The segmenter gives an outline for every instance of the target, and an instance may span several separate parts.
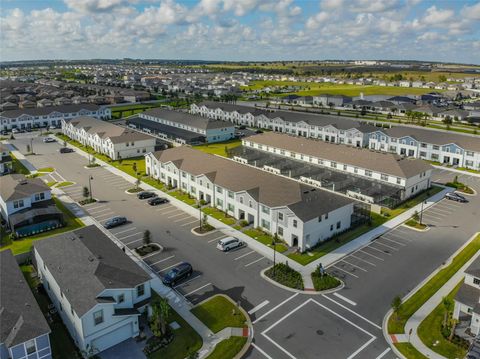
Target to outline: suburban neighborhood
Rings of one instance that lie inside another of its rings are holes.
[[[5,2],[1,4],[0,119],[0,359],[321,359],[480,359],[480,4],[479,0],[433,1],[245,0],[162,0],[156,1],[64,0],[55,2]]]

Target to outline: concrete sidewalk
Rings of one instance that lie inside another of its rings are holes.
[[[443,297],[447,296],[458,284],[459,282],[463,280],[465,274],[464,272],[477,257],[480,256],[480,252],[477,252],[468,262],[463,265],[461,269],[454,274],[434,295],[427,300],[422,307],[410,317],[405,326],[405,334],[412,330],[412,334],[410,340],[411,344],[424,355],[429,358],[440,359],[445,359],[445,358],[427,347],[418,336],[418,328],[421,323],[442,301]],[[466,243],[470,243],[477,235],[477,233]]]
[[[444,166],[435,165],[431,165],[434,167],[438,169],[440,169],[450,171],[456,174],[461,174],[470,176],[479,177],[480,179],[480,174],[476,173],[457,169]]]
[[[5,143],[9,149],[9,150],[18,161],[32,173],[36,173],[37,169],[31,164],[21,152],[16,149],[17,148],[7,141]]]

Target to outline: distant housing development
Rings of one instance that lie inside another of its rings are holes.
[[[175,111],[158,108],[154,108],[138,115],[140,121],[133,119],[128,121],[136,126],[152,131],[181,143],[194,143],[205,142],[209,143],[220,142],[232,139],[235,131],[233,125],[228,125],[223,121],[211,120],[200,116],[196,116],[185,112]]]
[[[327,142],[338,143],[359,147],[366,147],[380,151],[391,152],[404,156],[420,158],[454,166],[480,170],[480,142],[477,137],[426,129],[401,126],[393,126],[389,128],[379,128],[354,119],[348,119],[334,116],[283,111],[275,111],[261,110],[251,107],[213,102],[204,102],[197,105],[191,104],[191,112],[212,118],[220,119],[238,124],[242,124],[305,137],[320,139]]]
[[[146,309],[151,297],[150,278],[136,263],[96,226],[90,226],[59,235],[35,243],[33,250],[34,260],[41,282],[80,351],[97,354],[102,351],[139,334],[139,317]]]
[[[11,110],[0,112],[0,126],[2,130],[21,129],[38,128],[52,126],[61,127],[61,120],[67,120],[82,116],[90,116],[99,119],[109,119],[111,116],[111,109],[93,104],[80,104],[78,105],[65,105],[48,107],[30,108]]]
[[[0,359],[51,359],[52,355],[49,336],[51,330],[35,298],[32,293],[26,280],[15,258],[10,250],[0,251],[0,272],[2,276],[0,283],[0,319],[1,323],[0,338]]]
[[[143,155],[154,150],[156,139],[150,135],[142,133],[104,121],[96,119],[92,117],[83,116],[70,120],[62,120],[62,130],[65,135],[83,144],[91,147],[97,152],[105,155],[114,160],[139,156]]]
[[[234,158],[240,161],[245,160],[255,161],[255,156],[249,150],[272,154],[273,158],[278,157],[294,160],[309,166],[310,170],[299,178],[305,182],[320,187],[327,184],[327,188],[339,191],[343,189],[350,196],[364,200],[371,203],[386,201],[387,197],[385,190],[381,199],[374,196],[372,190],[377,186],[390,189],[390,205],[394,205],[409,198],[430,187],[432,166],[424,161],[418,159],[401,157],[395,154],[378,152],[362,148],[357,148],[289,135],[272,132],[268,132],[243,139],[242,143],[246,150],[233,152]],[[271,163],[263,163],[264,169],[281,174],[281,165],[284,161],[277,167]],[[366,180],[370,185],[362,189],[359,184]],[[332,187],[328,186],[330,179],[334,181]],[[345,180],[334,180],[335,176],[342,179],[345,175]],[[329,171],[322,171],[318,168],[326,169]]]
[[[240,220],[244,220],[255,227],[259,227],[270,233],[276,233],[289,245],[304,251],[333,236],[365,221],[368,217],[368,206],[349,198],[326,191],[220,157],[211,155],[186,147],[178,147],[172,149],[146,154],[146,170],[148,174],[166,184],[184,191],[212,206],[220,209]]]

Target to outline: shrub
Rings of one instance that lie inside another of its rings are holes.
[[[303,279],[300,273],[289,267],[288,264],[279,263],[265,271],[265,275],[275,281],[281,284],[291,288],[302,290],[304,289]]]
[[[146,341],[146,344],[144,350],[143,350],[146,355],[148,355],[168,345],[173,341],[174,337],[173,333],[169,331],[163,337],[159,337],[153,336]]]
[[[248,221],[244,220],[241,220],[239,223],[239,224],[241,227],[245,227],[248,226],[249,222],[248,224]]]
[[[323,277],[316,269],[316,271],[311,274],[311,275],[315,290],[318,291],[326,290],[330,289],[335,288],[341,285],[341,282],[336,278],[326,273],[323,274]]]

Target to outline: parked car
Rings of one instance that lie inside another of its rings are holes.
[[[108,229],[116,227],[124,224],[127,223],[127,219],[126,217],[118,216],[117,217],[113,217],[109,219],[105,222],[104,227]]]
[[[447,199],[463,203],[465,203],[469,201],[463,196],[455,192],[450,192],[445,195],[445,199],[446,197]]]
[[[184,262],[176,266],[166,273],[162,280],[163,284],[167,285],[168,286],[173,286],[180,281],[192,275],[193,271],[192,265],[186,262]]]
[[[245,243],[239,239],[234,237],[228,237],[221,239],[217,244],[217,249],[218,249],[225,252],[230,250],[233,249],[241,247],[245,245]]]
[[[75,151],[71,148],[65,147],[61,148],[59,150],[60,153],[71,153]]]
[[[45,137],[43,140],[44,143],[49,143],[56,142],[56,139],[51,137]]]
[[[50,130],[55,130],[58,128],[55,126],[51,126],[47,129]]]
[[[144,191],[137,193],[137,198],[140,199],[145,199],[155,197],[157,196],[154,192]]]
[[[160,197],[154,197],[150,199],[147,202],[149,205],[154,206],[165,203],[168,203],[168,199]]]
[[[11,132],[14,134],[17,133],[19,133],[19,130],[15,128],[13,128]]]

